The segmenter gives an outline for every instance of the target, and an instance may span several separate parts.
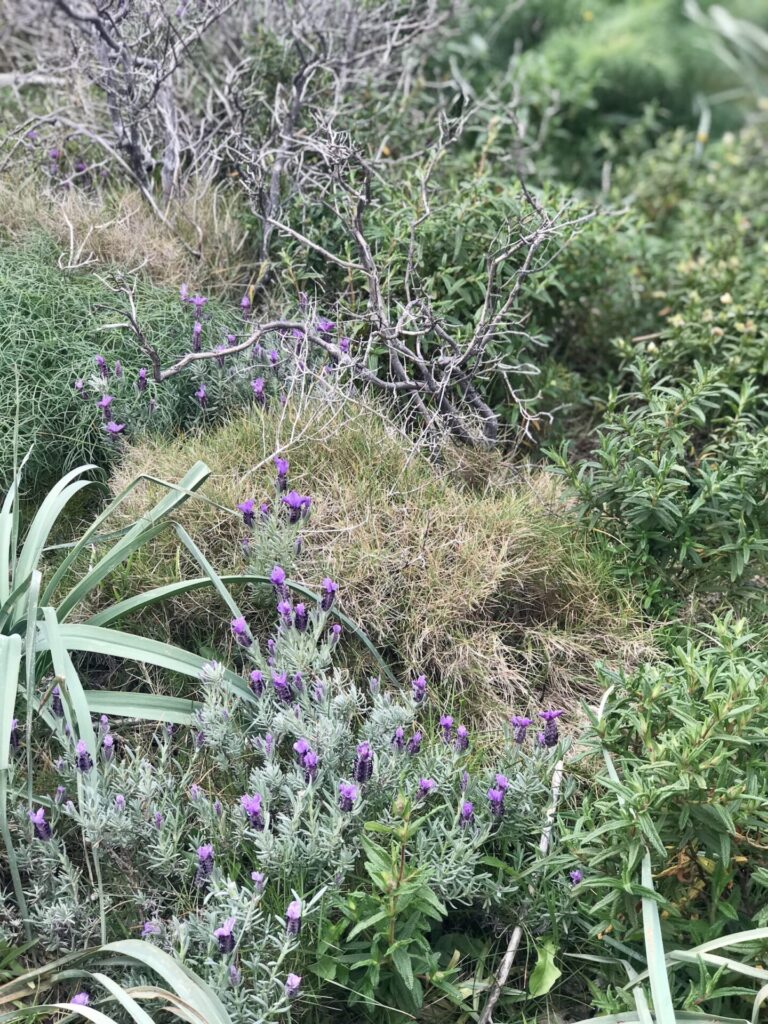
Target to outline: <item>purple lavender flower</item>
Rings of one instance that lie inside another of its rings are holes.
[[[251,301],[249,296],[246,292],[243,296],[240,301],[240,308],[246,316],[251,307]]]
[[[495,774],[495,784],[498,789],[505,793],[509,787],[509,781],[505,775],[501,774]]]
[[[525,741],[527,730],[533,723],[533,720],[524,716],[512,716],[509,721],[514,730],[514,741],[520,745]]]
[[[52,712],[56,717],[63,718],[64,716],[64,709],[62,700],[60,687],[57,685],[53,687],[51,694],[51,708]]]
[[[258,831],[263,831],[265,826],[262,808],[262,798],[260,793],[255,793],[252,795],[246,794],[241,797],[241,805],[247,816],[251,827]]]
[[[110,762],[114,756],[114,740],[111,734],[106,734],[103,739],[102,744],[102,751],[105,761]]]
[[[249,687],[255,696],[261,696],[264,690],[263,674],[258,670],[253,670],[250,675]]]
[[[256,401],[262,404],[266,401],[265,389],[265,384],[264,379],[259,377],[251,381],[251,385]]]
[[[54,796],[54,803],[58,805],[62,804],[66,797],[66,789],[63,785],[59,785],[56,789]]]
[[[121,424],[111,420],[106,423],[105,430],[112,436],[116,436],[122,433],[126,429],[126,424]]]
[[[196,318],[199,318],[203,308],[206,304],[208,299],[198,294],[193,296],[188,300],[194,308]]]
[[[373,754],[369,744],[365,741],[356,746],[356,755],[353,772],[355,780],[359,783],[363,784],[370,780],[373,770]]]
[[[282,498],[282,502],[287,508],[289,512],[289,520],[291,524],[297,523],[304,512],[309,506],[311,499],[307,496],[303,496],[294,490],[292,490]]]
[[[293,616],[293,607],[289,600],[280,600],[277,605],[277,610],[280,617],[286,624],[290,624]]]
[[[405,745],[404,730],[402,727],[397,727],[391,742],[395,749],[399,751],[403,750]]]
[[[358,795],[358,788],[351,783],[339,782],[339,806],[342,811],[347,812],[351,811]]]
[[[214,814],[219,818],[223,816],[223,806],[220,800],[218,799],[214,800],[213,807]]]
[[[319,316],[315,324],[315,329],[321,333],[329,333],[333,331],[336,326],[334,322],[323,316]]]
[[[97,403],[97,407],[101,409],[106,415],[106,411],[114,400],[114,396],[108,394],[104,394]]]
[[[284,570],[281,566],[277,565],[272,570],[270,576],[270,580],[275,588],[279,596],[283,597],[287,596],[287,589],[285,585],[286,579],[286,574]]]
[[[331,628],[330,633],[330,639],[329,641],[332,647],[336,645],[336,644],[340,638],[342,632],[342,628],[340,624],[334,623]]]
[[[321,587],[322,596],[321,601],[321,609],[325,612],[329,611],[334,602],[336,592],[338,591],[338,584],[331,579],[327,577],[322,580]]]
[[[199,403],[201,408],[205,408],[207,404],[207,394],[205,384],[202,382],[199,388],[195,393],[195,396]]]
[[[419,778],[418,791],[419,798],[425,798],[437,788],[437,784],[432,778]]]
[[[308,784],[312,782],[316,779],[319,765],[319,759],[317,754],[310,749],[305,755],[303,759],[304,780]]]
[[[231,632],[237,643],[245,647],[250,647],[253,641],[248,629],[246,621],[243,617],[238,617],[231,620]]]
[[[583,875],[580,869],[575,869],[569,873],[569,877],[572,885],[578,885],[583,879]]]
[[[101,355],[95,355],[94,361],[101,376],[106,379],[109,375],[109,369],[105,358]]]
[[[223,924],[213,932],[214,937],[217,938],[220,953],[225,954],[231,953],[234,949],[235,945],[235,939],[233,934],[236,918],[231,916],[227,918]]]
[[[472,824],[474,817],[474,807],[472,803],[468,801],[464,801],[461,806],[459,818],[461,828],[465,828]]]
[[[307,752],[311,750],[310,744],[308,742],[305,738],[299,738],[293,745],[293,749],[297,756],[299,764],[303,765],[304,756],[305,756]]]
[[[459,753],[467,750],[469,743],[469,734],[467,729],[463,724],[457,727],[455,743],[455,748]]]
[[[452,737],[453,727],[453,718],[449,715],[444,715],[440,717],[439,723],[443,733],[443,738],[444,742],[449,743]]]
[[[100,735],[104,735],[109,732],[110,726],[109,718],[106,714],[102,714],[99,719],[99,723],[98,730]]]
[[[70,1001],[70,1005],[89,1005],[90,1001],[90,996],[86,991],[81,991],[74,995]]]
[[[202,347],[201,342],[201,336],[203,328],[203,324],[198,320],[196,320],[193,326],[192,349],[193,352],[199,353]]]
[[[225,365],[227,346],[221,344],[216,346],[215,351],[217,353],[216,358],[218,365],[223,367]]]
[[[422,733],[418,730],[413,733],[408,742],[406,750],[408,754],[415,755],[419,753],[422,740]]]
[[[161,830],[165,823],[165,818],[163,814],[159,811],[154,813],[153,818],[153,824],[157,830]]]
[[[260,893],[264,891],[265,885],[265,875],[261,872],[255,871],[250,874],[253,881],[256,892]]]
[[[564,712],[561,710],[548,710],[539,712],[539,717],[545,721],[545,728],[544,726],[542,745],[549,748],[557,746],[559,739],[557,720]]]
[[[265,522],[269,519],[271,512],[271,508],[269,502],[265,502],[259,505],[260,516],[263,522]]]
[[[93,766],[93,761],[89,752],[87,745],[84,740],[79,740],[76,745],[76,755],[75,762],[78,769],[84,773],[88,772]]]
[[[294,612],[294,624],[296,629],[301,632],[307,629],[308,622],[308,614],[305,603],[297,603]]]
[[[11,727],[9,741],[11,751],[15,751],[19,749],[20,741],[18,724],[18,719],[14,718],[11,721]]]
[[[192,783],[189,788],[189,797],[192,802],[196,802],[200,801],[203,795],[203,791],[200,785],[196,783]]]
[[[141,392],[145,391],[147,387],[147,368],[140,368],[138,372],[137,389]]]
[[[75,391],[82,397],[86,397],[85,392],[85,381],[81,378],[77,378],[74,382],[73,386]]]
[[[292,697],[290,685],[288,684],[286,672],[282,672],[272,671],[272,681],[276,697],[281,701],[290,704]]]
[[[492,815],[499,818],[503,815],[504,790],[497,788],[490,788],[487,793],[488,798]]]
[[[200,886],[204,885],[213,873],[214,865],[214,853],[212,845],[208,844],[204,844],[197,848],[197,855],[198,861],[195,879],[196,884]]]
[[[298,995],[302,980],[302,977],[294,973],[289,973],[284,984],[284,992],[287,998],[292,999]]]
[[[33,825],[35,837],[41,840],[46,841],[52,839],[52,831],[50,826],[45,817],[45,809],[42,806],[35,811],[28,811],[28,817]]]
[[[425,677],[422,675],[412,681],[412,690],[414,702],[418,704],[424,700],[427,688],[427,682]]]
[[[280,493],[283,493],[287,488],[287,477],[289,469],[289,461],[276,455],[273,460],[277,471],[277,488]]]
[[[348,354],[350,350],[350,339],[347,337],[343,337],[339,339],[339,345],[340,351],[344,354]]]
[[[247,499],[242,502],[237,504],[237,509],[242,513],[244,524],[249,527],[251,527],[255,520],[255,503],[253,499]]]
[[[294,900],[287,906],[285,918],[287,934],[291,936],[298,936],[301,930],[302,914],[301,902],[298,900]]]
[[[279,359],[279,354],[277,350],[273,349],[269,351],[268,357],[270,362],[273,367],[277,366]]]
[[[115,808],[118,812],[122,812],[125,808],[126,802],[124,795],[120,794],[116,794],[114,802]]]
[[[148,920],[143,923],[141,934],[141,938],[146,938],[151,935],[157,935],[161,933],[161,929],[158,923]]]

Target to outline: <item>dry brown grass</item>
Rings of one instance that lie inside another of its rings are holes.
[[[222,292],[247,280],[247,268],[243,265],[245,241],[236,194],[194,186],[167,210],[165,222],[155,215],[137,191],[125,187],[118,190],[103,189],[91,194],[77,188],[60,194],[40,188],[30,181],[21,182],[0,179],[0,236],[11,242],[22,241],[32,233],[43,233],[52,237],[61,248],[60,265],[64,268],[88,267],[93,270],[115,265],[125,272],[146,273],[155,283],[176,286],[188,279],[196,286]]]
[[[309,404],[303,412],[241,416],[218,431],[168,442],[145,442],[129,450],[112,486],[118,490],[141,471],[175,481],[198,458],[214,471],[203,493],[217,505],[195,498],[185,506],[180,520],[221,573],[242,570],[239,542],[244,532],[237,516],[226,511],[248,496],[262,500],[272,492],[271,456],[278,450],[290,459],[292,485],[314,497],[314,511],[295,576],[313,587],[327,573],[340,580],[343,608],[359,622],[404,676],[419,669],[440,683],[441,691],[454,702],[466,703],[468,714],[525,707],[540,701],[574,704],[576,696],[595,693],[592,666],[597,658],[615,665],[631,663],[649,647],[628,599],[610,583],[608,562],[589,548],[550,474],[513,472],[498,458],[484,461],[485,485],[468,487],[465,479],[482,477],[476,459],[448,458],[454,468],[439,472],[412,451],[410,445],[369,411],[328,410]],[[117,584],[120,596],[130,588],[167,582],[192,566],[173,557],[171,537],[136,557]],[[225,612],[200,596],[177,603],[172,614],[177,628],[204,637],[225,637]],[[126,520],[139,516],[155,490],[142,485],[123,509]]]

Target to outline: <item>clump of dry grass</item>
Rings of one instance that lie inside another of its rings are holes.
[[[65,269],[117,266],[125,272],[144,273],[156,283],[176,286],[186,279],[198,286],[222,293],[247,279],[247,268],[243,265],[245,240],[236,193],[193,185],[164,212],[164,220],[153,212],[137,190],[126,187],[115,189],[103,187],[93,193],[77,187],[60,193],[42,187],[37,181],[0,180],[0,235],[10,242],[20,242],[34,233],[49,235],[61,248],[60,265]]]
[[[180,520],[220,572],[241,571],[240,541],[244,534],[239,516],[228,512],[247,496],[262,500],[272,494],[272,455],[278,451],[290,460],[292,486],[313,496],[313,514],[295,577],[314,587],[326,573],[340,581],[343,609],[357,620],[403,675],[420,670],[439,682],[445,697],[467,703],[470,714],[527,707],[531,702],[574,703],[575,695],[595,693],[592,665],[598,658],[615,665],[631,663],[648,646],[630,600],[611,583],[609,561],[591,549],[551,476],[541,471],[521,473],[505,467],[501,458],[484,457],[482,470],[448,454],[452,468],[439,471],[414,452],[410,444],[370,410],[332,409],[310,402],[303,410],[254,411],[213,432],[172,441],[149,441],[128,450],[112,486],[117,491],[141,471],[176,481],[195,459],[203,459],[214,472],[202,493],[216,505],[197,498],[185,504]],[[163,584],[190,566],[176,560],[171,536],[134,558],[129,571],[135,585]],[[203,635],[226,636],[225,612],[199,596],[175,606],[176,622]],[[142,485],[123,508],[126,520],[139,516],[156,489]],[[123,595],[128,580],[117,582]]]

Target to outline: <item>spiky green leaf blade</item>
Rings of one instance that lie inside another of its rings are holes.
[[[194,700],[170,696],[138,693],[123,693],[122,691],[86,690],[85,695],[91,714],[97,715],[106,714],[111,717],[128,717],[136,719],[185,725],[191,725],[195,711],[200,705]]]
[[[664,951],[659,914],[656,902],[649,897],[642,897],[642,908],[645,945],[648,971],[654,1008],[654,1013],[657,1024],[675,1024],[675,1017]],[[642,885],[649,890],[653,890],[653,883],[650,854],[646,851],[643,858],[641,870]]]
[[[108,991],[130,1016],[136,1024],[154,1024],[153,1019],[127,991],[119,984],[101,972],[95,972],[91,975],[95,981]]]
[[[169,492],[124,534],[82,580],[74,586],[59,604],[59,617],[62,621],[112,569],[126,559],[136,549],[156,535],[168,514],[185,501],[200,487],[210,474],[209,468],[202,462],[197,462],[177,485],[146,476],[136,478],[107,508],[84,534],[56,571],[44,593],[44,601],[49,601],[56,588],[81,552],[92,540],[101,524],[141,480],[151,480],[168,488]]]
[[[126,615],[158,603],[211,585],[211,579],[200,577],[161,586],[116,603],[87,619],[89,625],[104,625]],[[398,685],[397,679],[371,640],[356,622],[338,609],[334,608],[334,616],[356,636],[369,652],[383,673],[393,685]],[[260,584],[272,586],[269,576],[255,574],[219,575],[220,582],[227,587],[240,584]],[[304,585],[287,579],[286,584],[290,589],[315,602],[320,602],[320,596]]]
[[[126,955],[143,964],[162,978],[164,983],[183,999],[202,1013],[208,1024],[231,1024],[228,1012],[216,994],[196,975],[164,951],[147,942],[135,939],[128,939],[107,944],[102,947],[104,951]]]
[[[63,632],[67,627],[58,622],[56,611],[49,607],[43,609],[44,626],[39,626],[37,632],[37,645],[39,650],[50,650],[55,674],[63,679],[69,704],[74,715],[76,736],[86,743],[89,752],[95,764],[97,753],[95,739],[90,710],[80,678],[72,662]]]

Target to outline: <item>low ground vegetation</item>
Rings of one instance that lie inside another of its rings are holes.
[[[739,2],[456,3],[195,0],[106,6],[30,0],[24,10],[0,0],[9,26],[0,56],[0,487],[0,1003],[7,1019],[159,1022],[174,1013],[195,1024],[576,1021],[758,1021],[766,990],[765,591],[766,559],[766,100],[768,40],[762,5]]]

